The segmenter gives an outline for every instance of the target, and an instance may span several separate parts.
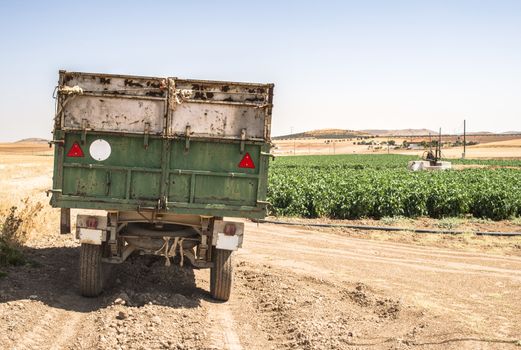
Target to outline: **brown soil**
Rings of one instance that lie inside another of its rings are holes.
[[[33,263],[27,266],[7,268],[8,276],[0,280],[0,347],[8,349],[371,349],[516,349],[515,342],[521,339],[521,293],[521,244],[519,238],[421,235],[404,232],[388,233],[342,229],[321,229],[246,222],[245,246],[236,255],[235,285],[231,300],[226,303],[215,302],[208,296],[209,272],[188,267],[164,267],[162,258],[135,256],[124,264],[111,266],[106,275],[107,288],[100,298],[84,298],[78,295],[78,245],[71,235],[58,235],[58,212],[48,207],[43,190],[50,185],[52,157],[36,157],[28,155],[15,162],[0,162],[1,194],[5,199],[4,208],[24,197],[31,196],[27,205],[38,201],[46,207],[32,218],[25,254]],[[384,222],[358,221],[354,223],[462,228],[518,231],[519,225],[513,222],[439,221],[424,219],[415,222],[404,219]]]
[[[10,155],[20,154],[27,155],[29,154],[36,155],[52,154],[52,151],[47,143],[31,143],[17,142],[15,143],[0,143],[0,154],[9,156]]]

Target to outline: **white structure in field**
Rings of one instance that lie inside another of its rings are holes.
[[[408,164],[407,168],[410,170],[415,171],[425,171],[444,170],[448,170],[452,168],[452,166],[451,162],[443,161],[439,161],[432,165],[430,161],[423,160],[419,160],[421,161],[409,161]]]

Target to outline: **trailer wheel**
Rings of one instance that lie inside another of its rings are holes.
[[[99,295],[102,291],[102,264],[101,257],[102,259],[103,246],[83,243],[80,249],[80,289],[81,295],[88,297],[94,297]]]
[[[214,265],[211,269],[210,276],[210,291],[213,298],[218,300],[225,301],[229,300],[230,297],[233,279],[233,262],[232,255],[233,251],[214,248],[213,251],[213,259]]]

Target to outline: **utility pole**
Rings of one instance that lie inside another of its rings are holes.
[[[439,133],[438,146],[436,152],[436,157],[437,159],[441,159],[441,141],[442,135],[441,128],[439,128]]]
[[[466,120],[464,120],[463,129],[463,150],[462,159],[465,159],[466,153]]]

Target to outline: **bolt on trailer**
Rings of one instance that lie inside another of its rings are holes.
[[[232,253],[243,245],[244,223],[224,220],[223,217],[248,218],[265,218],[267,211],[266,192],[271,143],[270,136],[273,84],[262,84],[85,73],[60,71],[52,142],[55,146],[51,206],[61,208],[61,233],[70,233],[70,208],[106,210],[107,216],[79,214],[76,221],[76,236],[80,242],[80,289],[83,296],[98,296],[102,291],[102,267],[104,263],[123,263],[132,253],[162,255],[167,266],[175,261],[182,265],[188,260],[195,268],[210,268],[210,294],[218,300],[228,300],[231,292],[233,270]]]

